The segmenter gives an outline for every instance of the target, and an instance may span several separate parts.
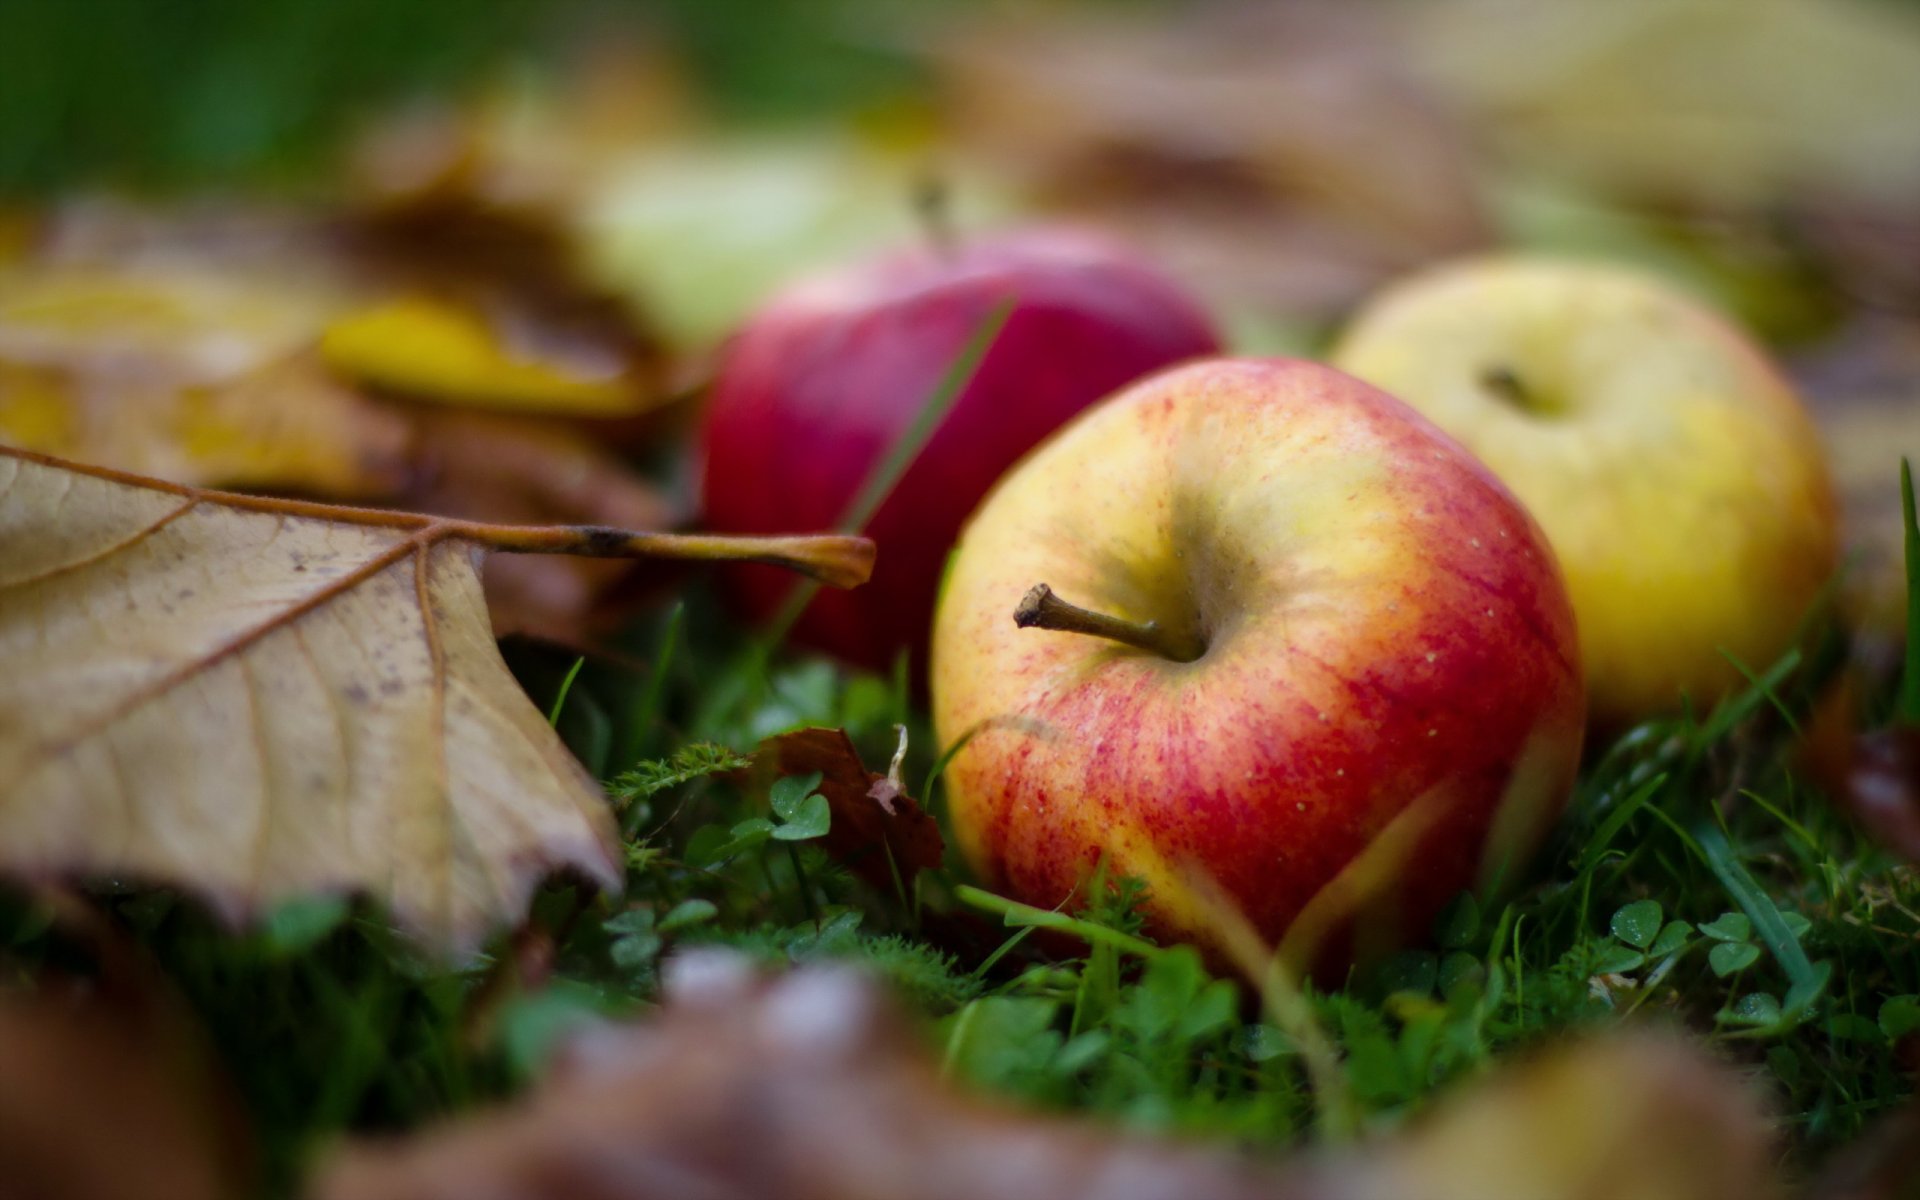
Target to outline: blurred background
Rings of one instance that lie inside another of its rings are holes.
[[[1413,266],[1498,245],[1596,254],[1646,264],[1732,312],[1782,351],[1819,409],[1862,553],[1860,606],[1890,620],[1897,611],[1893,452],[1920,453],[1920,5],[1908,0],[1385,0],[1369,3],[888,3],[883,0],[329,0],[8,0],[0,6],[0,262],[41,273],[0,308],[0,437],[192,481],[457,508],[445,494],[479,486],[439,472],[434,497],[408,493],[423,443],[456,464],[485,462],[459,440],[491,436],[470,412],[614,420],[629,451],[656,445],[720,339],[780,280],[875,247],[1047,213],[1102,224],[1140,243],[1210,303],[1238,352],[1313,352],[1361,296]],[[136,349],[196,388],[280,361],[317,329],[327,333],[328,378],[281,370],[274,388],[327,392],[343,374],[366,396],[455,399],[461,427],[421,434],[442,412],[401,416],[335,395],[265,428],[256,413],[164,438],[142,438],[71,398]],[[599,484],[559,495],[544,461],[524,515],[567,516],[590,493],[602,519],[667,520],[684,501],[639,490],[555,428],[541,434]],[[335,318],[426,281],[525,360],[536,346],[548,373],[476,400],[501,345],[452,345],[448,312],[391,311],[342,332]],[[520,627],[564,633],[613,583],[524,580]],[[107,265],[121,277],[76,283],[71,272]]]

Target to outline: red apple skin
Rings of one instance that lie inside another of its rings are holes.
[[[1217,351],[1217,338],[1201,310],[1171,281],[1122,247],[1088,231],[1049,227],[984,238],[946,251],[914,249],[799,284],[778,296],[735,337],[724,353],[702,427],[704,524],[716,532],[827,530],[840,522],[868,477],[915,419],[950,367],[1003,301],[1017,302],[1003,329],[946,418],[865,528],[879,550],[874,576],[862,589],[820,593],[793,628],[793,640],[871,669],[886,671],[906,648],[922,673],[934,604],[946,559],[968,514],[1011,464],[1071,417],[1118,387],[1164,366]],[[747,617],[761,620],[779,609],[795,587],[790,573],[743,565],[725,573],[730,591]]]
[[[955,840],[987,887],[1043,908],[1067,904],[1098,861],[1149,882],[1149,928],[1227,958],[1221,899],[1300,966],[1321,968],[1428,933],[1437,911],[1460,890],[1511,882],[1571,794],[1586,713],[1573,616],[1559,570],[1540,530],[1510,493],[1471,455],[1397,399],[1325,366],[1289,360],[1210,360],[1157,375],[1081,416],[1007,476],[968,526],[936,618],[932,690],[940,746],[966,741],[944,773]],[[1026,588],[1044,581],[1066,600],[1122,618],[1198,628],[1208,641],[1201,658],[1184,663],[1080,633],[1017,628],[1010,616]]]

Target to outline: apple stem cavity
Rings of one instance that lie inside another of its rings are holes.
[[[1165,627],[1154,621],[1136,622],[1080,607],[1060,598],[1044,583],[1038,583],[1024,595],[1014,612],[1014,622],[1021,628],[1037,628],[1097,636],[1153,653],[1175,662],[1193,662],[1204,654],[1206,646],[1202,638]]]
[[[1523,383],[1515,371],[1503,364],[1486,368],[1481,374],[1480,381],[1482,386],[1500,399],[1525,412],[1540,415],[1549,414],[1555,411],[1540,395]]]

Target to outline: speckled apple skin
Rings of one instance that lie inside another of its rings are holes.
[[[985,237],[946,251],[918,248],[802,282],[774,299],[742,329],[724,353],[701,427],[704,526],[716,532],[763,533],[836,528],[867,478],[912,423],[965,347],[1005,300],[1016,304],[998,338],[936,432],[864,529],[880,549],[871,582],[858,589],[818,594],[792,631],[794,641],[883,672],[905,648],[921,673],[943,566],[967,517],[1006,469],[1070,418],[1122,385],[1171,364],[1218,351],[1209,320],[1177,285],[1121,245],[1081,229],[1043,227]],[[732,596],[750,619],[769,617],[792,594],[794,577],[774,568],[741,566],[722,573]]]
[[[941,746],[969,738],[945,771],[953,834],[987,887],[1047,908],[1069,900],[1099,860],[1150,883],[1150,926],[1222,956],[1218,899],[1231,901],[1266,940],[1309,966],[1426,933],[1437,910],[1461,890],[1510,882],[1568,799],[1578,765],[1585,706],[1574,623],[1565,588],[1541,532],[1509,491],[1456,443],[1391,396],[1325,366],[1292,360],[1211,360],[1159,374],[1085,413],[1007,475],[968,525],[934,625],[933,704]],[[1015,627],[1011,614],[1024,592],[1040,581],[1071,602],[1135,620],[1196,621],[1208,649],[1186,664],[1081,634]]]

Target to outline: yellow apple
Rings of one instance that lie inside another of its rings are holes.
[[[1496,256],[1443,267],[1391,287],[1355,319],[1330,361],[1406,400],[1480,457],[1528,506],[1560,558],[1577,616],[1594,720],[1613,727],[1676,709],[1685,697],[1706,706],[1740,680],[1733,659],[1761,670],[1789,647],[1794,631],[1837,564],[1835,504],[1816,431],[1789,384],[1753,340],[1698,302],[1650,277],[1606,264]]]
[[[1544,538],[1512,495],[1463,449],[1393,397],[1324,366],[1289,360],[1207,360],[1149,378],[1083,414],[1004,477],[969,524],[955,556],[934,624],[932,695],[938,738],[958,748],[945,773],[955,840],[987,885],[1048,908],[1069,902],[1098,861],[1149,883],[1151,927],[1221,954],[1223,901],[1298,962],[1315,963],[1428,929],[1437,909],[1464,888],[1511,878],[1570,792],[1585,723],[1571,606]]]

